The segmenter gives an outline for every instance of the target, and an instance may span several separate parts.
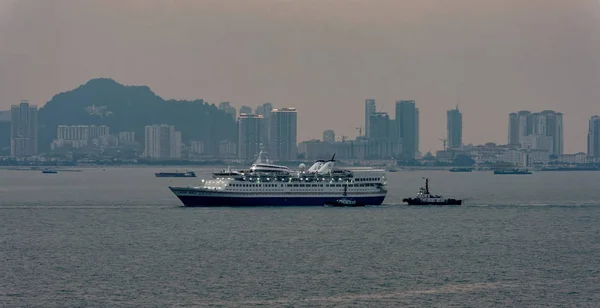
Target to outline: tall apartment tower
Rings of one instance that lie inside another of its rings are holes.
[[[175,130],[175,127],[168,125],[162,124],[160,125],[151,125],[145,127],[145,146],[144,157],[152,159],[181,159],[181,132]]]
[[[283,108],[281,109],[273,109],[271,119],[271,145],[270,154],[274,159],[282,161],[289,161],[297,159],[297,113],[295,108]]]
[[[448,110],[447,113],[447,144],[449,148],[460,148],[462,145],[462,114],[459,110],[457,105],[456,109]]]
[[[263,119],[261,129],[261,137],[260,141],[263,147],[270,151],[269,146],[270,148],[270,134],[271,118],[273,107],[274,106],[270,103],[267,102],[258,106],[254,114],[263,116]]]
[[[16,157],[21,157],[35,155],[38,153],[38,111],[37,106],[29,104],[27,100],[22,100],[19,105],[11,105],[11,156]]]
[[[521,143],[519,139],[519,117],[517,113],[510,113],[509,115],[508,136],[508,145],[515,146],[520,146]]]
[[[262,115],[256,115],[243,113],[239,115],[238,124],[238,149],[237,154],[239,159],[244,160],[252,160],[257,156],[261,149],[261,128],[262,128],[264,119]]]
[[[419,151],[419,111],[414,100],[400,100],[396,102],[396,124],[398,132],[397,135],[400,140],[401,146],[401,155],[403,159],[411,160],[416,158]]]
[[[364,131],[364,135],[367,139],[371,137],[370,132],[370,126],[371,128],[370,121],[371,115],[376,112],[376,103],[374,99],[366,99],[365,102],[365,116]]]
[[[594,116],[590,118],[587,142],[587,153],[588,157],[592,157],[597,159],[600,158],[600,116]]]

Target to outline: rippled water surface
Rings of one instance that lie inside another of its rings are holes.
[[[231,307],[276,306],[297,307],[331,306],[354,307],[440,306],[475,307],[497,306],[530,307],[567,306],[600,307],[600,172],[541,172],[530,175],[494,175],[488,172],[456,173],[437,171],[400,172],[389,174],[390,192],[384,206],[363,208],[183,208],[166,186],[191,184],[198,179],[177,179],[153,178],[153,168],[88,169],[75,173],[44,174],[33,172],[0,170],[0,307],[181,307],[204,306]],[[414,194],[421,185],[423,176],[431,177],[433,192],[466,199],[463,207],[411,207],[399,205],[402,198]]]

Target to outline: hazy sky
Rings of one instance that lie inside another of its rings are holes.
[[[230,100],[235,107],[271,102],[278,107],[298,107],[299,140],[320,138],[323,130],[334,129],[338,135],[355,136],[359,125],[364,125],[364,98],[375,98],[382,109],[393,114],[395,99],[415,99],[421,111],[421,152],[439,149],[446,132],[446,110],[455,106],[458,100],[463,113],[465,143],[506,142],[508,113],[523,109],[538,110],[551,109],[564,112],[565,152],[585,151],[588,117],[600,113],[600,0],[214,0],[0,0],[0,108],[6,108],[24,98],[41,106],[57,93],[72,89],[92,78],[109,77],[123,84],[147,85],[163,98],[188,99],[202,98],[212,103]]]

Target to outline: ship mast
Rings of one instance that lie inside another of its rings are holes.
[[[428,180],[429,182],[428,178],[425,178],[426,182],[426,194],[429,194],[429,191]]]

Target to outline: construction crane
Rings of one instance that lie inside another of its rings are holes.
[[[442,141],[443,145],[443,149],[445,152],[446,148],[446,145],[447,139],[443,139],[441,138],[438,140]]]

